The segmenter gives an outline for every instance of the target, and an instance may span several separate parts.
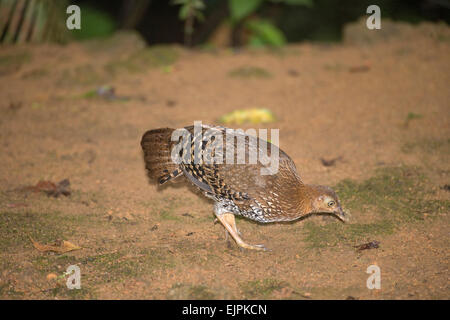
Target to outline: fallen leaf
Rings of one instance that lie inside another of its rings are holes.
[[[342,159],[342,156],[339,156],[339,157],[328,160],[327,160],[323,158],[320,159],[323,165],[328,167],[330,166],[334,166],[336,162],[337,161]]]
[[[65,179],[56,184],[51,181],[46,181],[40,180],[36,185],[32,186],[27,186],[19,189],[20,191],[31,192],[36,192],[34,193],[42,192],[48,195],[48,196],[52,196],[57,197],[61,195],[68,196],[71,194],[70,187],[70,181],[67,179]]]
[[[56,280],[57,279],[57,275],[53,273],[51,273],[46,276],[46,277],[48,281]]]
[[[353,247],[357,249],[357,251],[359,251],[371,249],[375,249],[379,248],[379,246],[380,242],[375,240],[373,241],[356,246]]]
[[[33,240],[31,236],[29,236],[30,239],[34,247],[38,250],[42,252],[50,252],[48,251],[59,253],[65,253],[71,251],[82,249],[82,248],[68,241],[63,240],[61,243],[53,245],[44,245],[37,242]]]

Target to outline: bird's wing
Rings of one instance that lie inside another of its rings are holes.
[[[209,164],[204,162],[198,164],[192,163],[182,164],[183,171],[190,181],[203,190],[216,196],[240,202],[248,205],[256,201],[262,204],[276,202],[282,203],[286,194],[297,191],[302,182],[298,174],[294,163],[287,154],[277,147],[269,142],[261,140],[253,139],[244,133],[236,130],[232,132],[237,138],[232,140],[226,140],[226,128],[204,126],[202,132],[203,142],[199,144],[203,153],[210,157],[209,147],[214,134],[221,134],[223,150],[214,149],[213,156],[222,156],[225,163],[227,150],[233,147],[234,160],[232,164],[224,163],[213,163]],[[262,175],[261,170],[265,166],[258,161],[252,164],[248,163],[251,154],[259,154],[262,144],[266,143],[266,151],[269,159],[273,152],[280,154],[278,172],[271,175]],[[245,164],[237,164],[238,154],[238,140],[245,141]],[[193,134],[193,126],[185,128]],[[194,134],[192,145],[196,138]]]

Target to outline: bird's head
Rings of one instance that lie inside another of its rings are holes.
[[[338,197],[334,190],[326,186],[309,186],[311,191],[310,193],[311,197],[311,202],[312,212],[317,213],[326,213],[334,215],[338,218],[344,222],[349,222],[349,214],[345,212],[342,208]]]

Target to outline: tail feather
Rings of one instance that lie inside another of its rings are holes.
[[[142,137],[141,144],[144,154],[145,165],[150,179],[155,180],[155,179],[161,184],[177,177],[182,174],[182,170],[179,169],[177,164],[173,163],[171,157],[171,152],[173,144],[171,140],[171,135],[174,129],[168,128],[161,128],[147,131]]]

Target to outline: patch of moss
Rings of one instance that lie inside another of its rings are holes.
[[[410,122],[414,120],[423,118],[423,115],[417,113],[411,112],[409,112],[406,117],[404,124],[404,127],[407,128],[409,127]]]
[[[24,295],[24,293],[15,290],[13,285],[9,282],[1,283],[0,281],[0,296],[3,300],[4,298],[15,299],[19,299],[23,297]]]
[[[160,46],[154,46],[140,50],[130,55],[128,58],[119,60],[114,60],[105,65],[105,70],[109,73],[114,75],[123,72],[128,72],[133,73],[142,72],[152,68],[162,67],[163,68],[170,66],[178,59],[178,53],[175,47],[158,45]]]
[[[40,79],[49,75],[50,73],[48,69],[44,68],[37,68],[23,74],[22,78],[25,79]]]
[[[416,214],[428,208],[430,212],[437,208],[436,204],[431,201],[425,200],[424,197],[427,194],[425,181],[425,177],[418,168],[404,167],[390,167],[377,170],[375,176],[361,182],[357,182],[352,180],[342,180],[335,188],[341,199],[342,204],[348,209],[364,212],[371,210],[377,211],[382,217],[401,221],[415,219],[420,219],[421,215]]]
[[[173,267],[172,260],[160,251],[158,250],[145,250],[138,254],[133,255],[122,252],[118,252],[102,254],[86,257],[81,260],[81,264],[87,268],[91,278],[95,278],[96,282],[122,281],[129,278],[135,278],[147,273],[156,268],[168,268]]]
[[[49,255],[45,254],[45,255],[38,256],[32,260],[33,265],[35,269],[39,271],[40,273],[45,274],[52,272],[65,272],[68,266],[77,264],[78,262],[76,257],[68,255]]]
[[[275,290],[279,290],[285,287],[287,287],[287,283],[283,281],[278,281],[280,280],[270,278],[266,278],[266,279],[250,281],[239,284],[245,299],[267,299]]]
[[[97,271],[99,271],[105,275],[108,280],[114,279],[118,280],[123,279],[129,277],[135,277],[139,275],[142,266],[138,263],[139,258],[134,257],[126,257],[124,253],[118,252],[114,253],[100,254],[101,255],[91,256],[83,260],[83,262],[93,267]]]
[[[167,299],[173,299],[180,300],[180,299],[187,300],[185,299],[194,300],[211,300],[216,298],[216,295],[207,287],[203,285],[192,285],[180,283],[176,283],[178,284],[173,285],[169,291],[167,295]]]
[[[320,226],[311,221],[305,224],[306,235],[305,240],[312,247],[319,247],[332,246],[338,243],[349,243],[353,244],[358,241],[365,240],[371,237],[392,234],[395,230],[396,226],[402,223],[423,220],[425,214],[431,217],[438,213],[447,212],[450,208],[450,201],[425,199],[427,192],[425,176],[417,168],[405,167],[392,167],[377,170],[374,176],[361,182],[347,179],[340,182],[335,188],[345,209],[349,209],[353,212],[363,213],[371,211],[376,213],[382,218],[372,223],[352,223],[348,224],[336,223]]]
[[[368,240],[368,237],[392,234],[394,231],[394,223],[389,220],[383,220],[379,222],[367,224],[353,224],[345,225],[341,223],[334,223],[323,226],[320,226],[312,222],[305,223],[305,229],[307,234],[305,240],[311,248],[319,248],[333,246],[337,245],[339,243],[356,243],[357,241]]]
[[[59,285],[55,287],[45,291],[50,297],[54,298],[56,297],[60,299],[71,299],[75,300],[88,299],[93,299],[97,298],[95,293],[92,289],[83,287],[83,286],[79,289],[68,289],[67,286],[63,285]]]
[[[181,203],[179,198],[171,197],[167,197],[169,198],[153,201],[147,202],[143,202],[143,205],[147,207],[152,208],[153,214],[158,214],[161,220],[183,221],[182,216],[178,216],[174,214],[175,209],[179,207]]]
[[[63,235],[64,229],[58,222],[53,219],[60,214],[56,212],[50,213],[35,213],[26,211],[24,212],[0,212],[0,250],[6,252],[12,250],[17,246],[28,247],[32,246],[29,237],[30,236],[36,241],[43,243],[53,242],[58,239],[64,239]]]
[[[416,151],[420,151],[426,153],[433,153],[450,154],[450,139],[424,139],[416,141],[410,142],[405,143],[401,148],[404,153],[411,153]]]
[[[272,77],[272,74],[263,68],[250,66],[245,66],[247,67],[243,67],[237,68],[229,72],[229,76],[231,77],[250,78],[268,78]]]
[[[179,221],[182,219],[179,217],[174,215],[172,211],[173,210],[171,210],[164,209],[160,211],[160,216],[161,220],[166,220]]]
[[[59,82],[65,85],[71,85],[75,84],[82,85],[100,85],[106,78],[97,68],[90,64],[83,65],[77,66],[76,67],[64,70],[61,75]]]

